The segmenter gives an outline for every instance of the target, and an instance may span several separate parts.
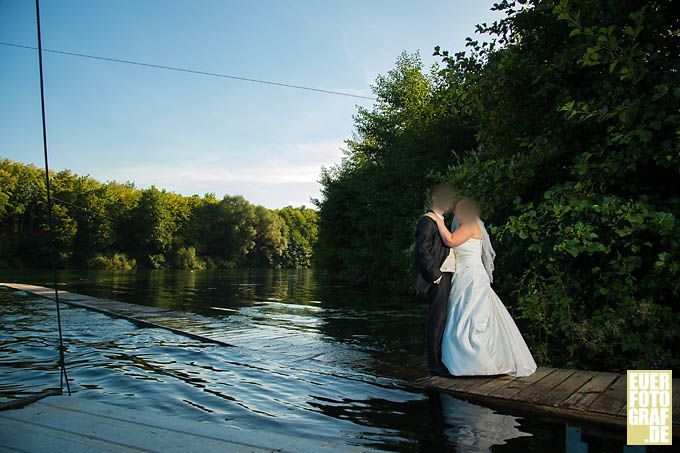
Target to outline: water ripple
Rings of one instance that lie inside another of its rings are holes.
[[[177,335],[164,329],[139,328],[127,321],[77,308],[65,307],[62,312],[68,369],[74,395],[136,409],[155,411],[201,421],[210,421],[248,430],[261,430],[395,450],[445,450],[507,444],[514,450],[523,451],[529,446],[551,445],[557,436],[563,436],[563,427],[503,414],[444,395],[418,393],[404,384],[366,372],[373,351],[422,351],[423,307],[385,302],[375,305],[369,296],[335,285],[321,286],[307,274],[282,272],[269,274],[237,274],[95,273],[61,274],[70,291],[190,312],[210,319],[208,326],[190,316],[165,320],[180,329],[205,329],[204,333],[236,345],[230,348]],[[5,290],[0,292],[0,401],[58,386],[57,343],[54,302]],[[35,275],[33,283],[46,284]]]

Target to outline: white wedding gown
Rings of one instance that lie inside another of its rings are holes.
[[[454,248],[457,261],[448,303],[448,316],[442,340],[442,360],[451,375],[485,375],[508,374],[516,376],[529,376],[536,370],[536,364],[519,330],[502,302],[491,287],[489,276],[482,262],[482,240],[471,238],[459,246]]]

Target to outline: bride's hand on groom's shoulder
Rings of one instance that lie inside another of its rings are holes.
[[[434,212],[429,212],[425,214],[428,217],[436,221],[440,219],[439,218]]]

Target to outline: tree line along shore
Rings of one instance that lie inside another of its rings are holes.
[[[147,189],[136,188],[133,183],[101,182],[87,176],[79,176],[65,169],[52,174],[51,181],[54,204],[53,212],[58,266],[107,269],[160,268],[193,269],[241,267],[305,268],[311,265],[317,234],[317,215],[315,210],[303,207],[290,207],[271,209],[251,204],[241,196],[226,196],[219,200],[213,193],[202,196],[185,196],[152,187]],[[3,158],[0,162],[0,268],[44,267],[49,265],[51,240],[49,234],[44,169]]]

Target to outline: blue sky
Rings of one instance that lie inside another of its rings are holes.
[[[52,54],[44,54],[50,164],[53,169],[70,169],[102,180],[133,181],[140,187],[156,186],[188,195],[208,193],[242,195],[252,202],[272,208],[304,204],[311,206],[310,197],[319,197],[319,168],[340,162],[344,140],[351,136],[356,105],[370,106],[372,101]],[[465,37],[473,35],[475,24],[499,18],[489,10],[493,0],[423,1],[222,0],[169,1],[151,0],[41,0],[43,48],[54,49],[257,78],[367,95],[376,76],[391,69],[400,52],[420,50],[426,66],[434,62],[431,52],[435,44],[451,50],[463,50]],[[0,46],[0,157],[43,165],[36,51]],[[34,1],[25,0],[0,0],[0,41],[36,46]]]

